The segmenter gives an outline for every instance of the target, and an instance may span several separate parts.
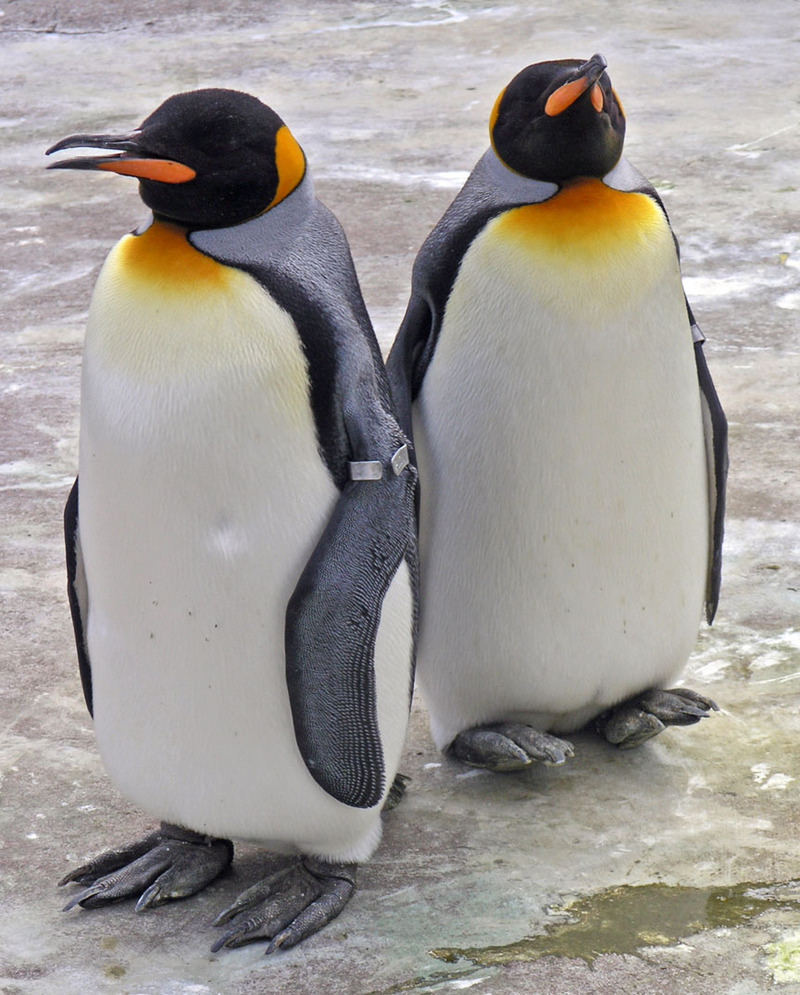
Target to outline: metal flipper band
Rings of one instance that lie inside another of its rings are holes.
[[[349,461],[350,479],[356,481],[381,480],[383,476],[383,465],[380,461]],[[410,460],[408,446],[404,443],[392,456],[389,464],[395,476],[399,476],[409,464]]]
[[[693,343],[704,343],[706,340],[704,335],[699,327],[696,323],[692,323],[691,327]]]

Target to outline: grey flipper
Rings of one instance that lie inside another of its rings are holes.
[[[721,583],[721,571],[728,462],[727,439],[727,422],[710,374],[702,348],[705,338],[694,318],[690,305],[686,300],[687,315],[693,338],[695,360],[700,391],[707,458],[710,524],[710,537],[708,575],[705,602],[706,619],[711,625],[717,609]],[[652,185],[623,157],[614,169],[603,179],[606,184],[620,191],[645,193],[657,202],[669,224],[669,218],[663,203]],[[673,233],[676,251],[680,257],[679,244]]]
[[[507,169],[490,148],[478,162],[461,190],[423,244],[414,263],[409,304],[386,364],[396,409],[404,432],[411,439],[411,407],[421,388],[425,373],[435,351],[445,309],[463,257],[476,237],[494,217],[514,207],[546,201],[558,191],[558,184],[526,178]]]
[[[309,772],[326,791],[345,804],[367,808],[379,803],[385,788],[385,771],[375,701],[374,647],[384,596],[403,558],[408,562],[415,592],[417,570],[414,505],[416,471],[409,465],[396,474],[391,467],[392,456],[407,443],[392,411],[391,396],[377,341],[364,305],[346,238],[334,216],[314,198],[308,173],[299,187],[275,208],[245,224],[228,229],[191,232],[188,240],[197,248],[220,261],[249,272],[293,318],[308,362],[310,396],[321,456],[342,494],[289,602],[286,618],[286,676],[297,741]],[[350,463],[380,462],[382,479],[351,480]],[[409,704],[413,673],[413,652],[409,664]]]
[[[68,583],[67,588],[83,690],[88,712],[93,715],[93,700],[91,666],[85,639],[85,622],[88,612],[88,594],[81,550],[78,507],[79,503],[79,486],[76,478],[65,506],[64,515],[64,526]]]

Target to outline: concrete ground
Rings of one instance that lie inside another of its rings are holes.
[[[482,995],[675,992],[737,995],[800,990],[800,521],[800,479],[796,473],[800,408],[800,7],[795,0],[734,0],[501,3],[473,0],[235,2],[6,0],[0,13],[0,172],[2,324],[2,732],[0,736],[0,992],[4,995],[326,993],[454,992],[468,989]],[[211,918],[262,869],[258,851],[244,849],[233,871],[197,898],[138,916],[127,903],[106,911],[63,914],[55,881],[85,856],[144,831],[149,822],[117,796],[104,775],[81,698],[64,590],[59,516],[75,470],[81,336],[91,288],[107,248],[143,216],[134,184],[118,177],[44,172],[43,149],[69,132],[128,130],[172,92],[210,84],[253,91],[280,112],[309,154],[319,193],[345,224],[375,325],[388,345],[403,311],[413,255],[487,143],[486,121],[497,92],[523,65],[545,58],[588,55],[603,51],[629,120],[628,156],[659,187],[681,241],[687,290],[708,340],[707,355],[731,425],[730,493],[722,601],[715,626],[701,630],[685,681],[718,700],[723,710],[694,728],[670,732],[636,752],[619,753],[588,735],[576,736],[577,754],[566,766],[498,777],[466,770],[436,754],[417,701],[403,768],[413,779],[403,806],[387,818],[383,845],[360,875],[360,889],[339,920],[299,949],[265,960],[262,945],[211,956]]]

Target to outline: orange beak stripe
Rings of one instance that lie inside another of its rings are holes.
[[[602,90],[599,84],[595,83],[592,88],[590,93],[590,97],[593,107],[598,113],[602,112],[604,104],[604,98]]]
[[[176,184],[187,182],[195,178],[196,174],[195,170],[181,163],[172,160],[152,159],[121,158],[98,164],[97,168],[101,170],[110,171],[123,175],[154,180],[165,183]]]
[[[546,101],[544,111],[547,116],[556,116],[564,111],[576,101],[586,90],[589,84],[585,78],[579,78],[563,85],[553,92]]]

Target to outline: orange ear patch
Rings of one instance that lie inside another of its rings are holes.
[[[101,170],[110,171],[119,174],[174,184],[187,182],[195,178],[196,172],[190,167],[176,161],[163,159],[151,159],[121,158],[100,163],[96,167]]]
[[[267,210],[278,204],[299,185],[305,173],[306,167],[305,156],[301,148],[287,127],[283,124],[276,134],[275,151],[275,162],[278,175],[278,186],[274,197],[268,206]]]

